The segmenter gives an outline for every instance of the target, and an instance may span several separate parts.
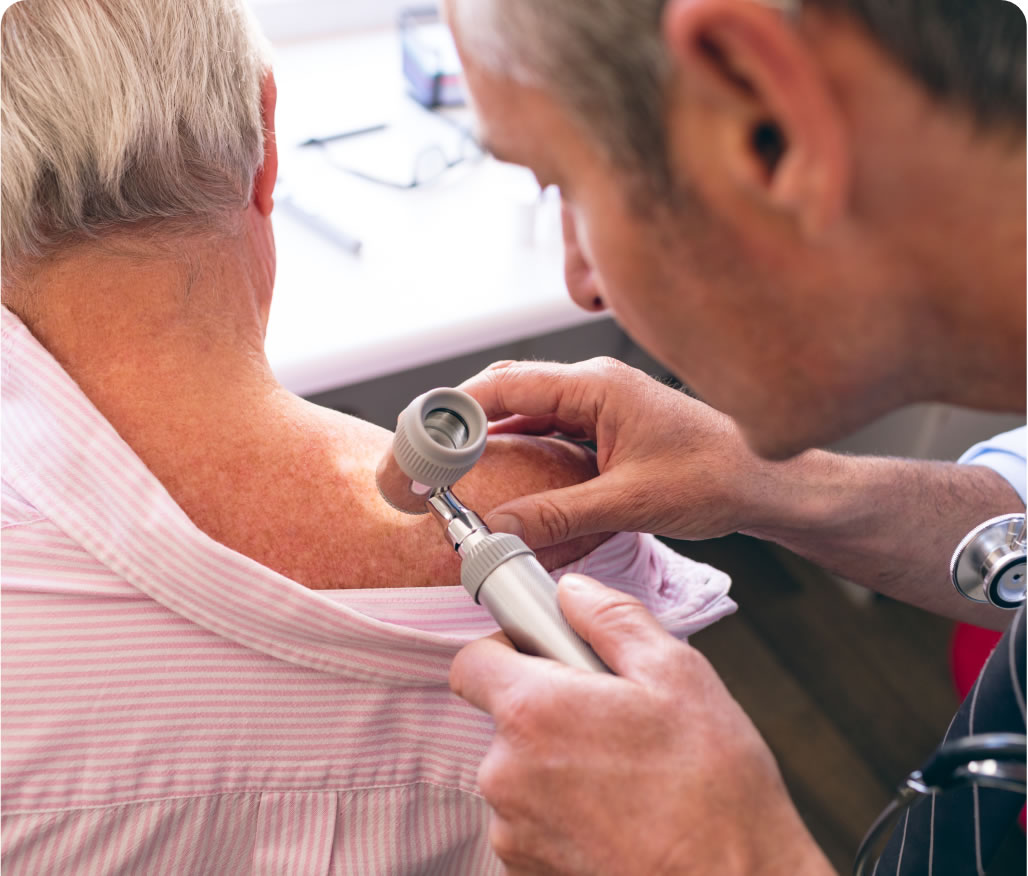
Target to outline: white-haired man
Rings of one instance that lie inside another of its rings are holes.
[[[1024,733],[1024,618],[962,600],[948,582],[947,561],[969,528],[999,513],[1024,511],[1024,474],[1013,486],[988,467],[840,457],[812,449],[908,402],[939,401],[1021,413],[1025,398],[1025,19],[1006,2],[948,3],[931,0],[561,0],[449,0],[448,11],[486,140],[496,155],[529,167],[565,196],[570,294],[589,310],[609,306],[630,333],[712,406],[700,404],[613,363],[502,363],[465,385],[495,418],[515,418],[501,428],[585,435],[596,439],[601,475],[585,484],[505,504],[488,522],[540,546],[591,531],[627,527],[692,539],[744,531],[777,541],[854,580],[932,610],[1008,630],[949,731],[950,738],[993,729]],[[591,677],[520,656],[496,641],[475,642],[453,664],[453,689],[495,716],[498,735],[480,771],[481,788],[494,807],[493,842],[512,873],[638,874],[794,874],[828,872],[829,866],[796,814],[764,742],[699,654],[663,635],[637,604],[577,578],[560,590],[566,616],[621,677]],[[1024,800],[1020,794],[968,789],[927,799],[909,811],[880,862],[878,873],[982,873]],[[1024,432],[1008,438],[1015,456],[1024,457]]]
[[[489,743],[490,721],[448,691],[447,670],[461,645],[496,628],[457,584],[457,561],[430,521],[397,515],[378,498],[372,475],[391,438],[386,431],[299,400],[277,384],[262,350],[276,264],[270,218],[277,163],[273,124],[275,88],[242,0],[25,0],[7,9],[2,22],[3,362],[3,818],[2,867],[5,874],[128,874],[497,873],[503,869],[487,842],[488,808],[475,788],[475,770]],[[588,537],[543,559],[623,582],[644,597],[677,633],[686,633],[732,609],[725,576],[672,555],[646,536]],[[499,440],[461,487],[468,502],[485,509],[523,492],[569,485],[595,472],[590,455],[563,442]]]

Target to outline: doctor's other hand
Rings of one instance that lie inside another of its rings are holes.
[[[754,499],[771,491],[762,485],[767,467],[748,448],[730,418],[614,359],[601,358],[570,365],[539,362],[498,362],[460,386],[477,400],[493,424],[491,432],[561,433],[571,438],[595,441],[599,476],[576,486],[522,497],[497,507],[486,520],[493,530],[520,535],[533,548],[541,548],[587,534],[617,531],[642,531],[683,539],[713,538],[737,531],[753,522],[747,514]]]
[[[493,809],[489,840],[511,874],[556,874],[602,876],[609,874],[691,874],[803,876],[833,872],[791,803],[772,755],[753,725],[700,652],[668,635],[637,600],[580,575],[564,576],[558,592],[564,615],[617,675],[591,674],[548,660],[521,655],[497,639],[483,639],[466,646],[456,657],[449,676],[453,691],[494,718],[497,732],[478,772],[479,787]]]

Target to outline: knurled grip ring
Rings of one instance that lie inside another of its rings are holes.
[[[417,397],[399,416],[393,444],[393,454],[400,469],[415,482],[433,488],[450,487],[474,467],[485,449],[488,422],[483,409],[470,395],[455,389],[438,388]],[[454,427],[448,431],[447,424]]]
[[[480,542],[474,545],[462,558],[461,575],[462,584],[472,597],[478,602],[478,591],[488,576],[497,568],[512,557],[524,554],[534,554],[519,537],[510,534],[498,533],[490,533]]]

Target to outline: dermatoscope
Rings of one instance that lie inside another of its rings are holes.
[[[417,397],[399,416],[391,452],[381,461],[376,474],[377,486],[386,503],[407,514],[432,514],[442,527],[447,541],[461,557],[461,582],[473,599],[486,608],[514,645],[524,653],[553,659],[574,667],[596,672],[611,672],[588,645],[568,624],[558,605],[556,584],[528,546],[516,535],[492,533],[476,513],[462,504],[450,488],[474,467],[485,449],[488,423],[483,409],[470,395],[454,389],[438,388]]]

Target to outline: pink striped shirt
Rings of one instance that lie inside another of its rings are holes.
[[[450,662],[461,645],[496,629],[489,616],[458,587],[311,591],[212,540],[197,528],[25,326],[5,308],[2,314],[2,720],[2,863],[5,876],[61,874],[470,874],[503,872],[487,843],[488,808],[476,789],[475,772],[492,736],[491,720],[452,695],[446,683]],[[623,533],[570,567],[637,594],[673,633],[685,636],[733,610],[725,574],[678,557],[648,537]]]

